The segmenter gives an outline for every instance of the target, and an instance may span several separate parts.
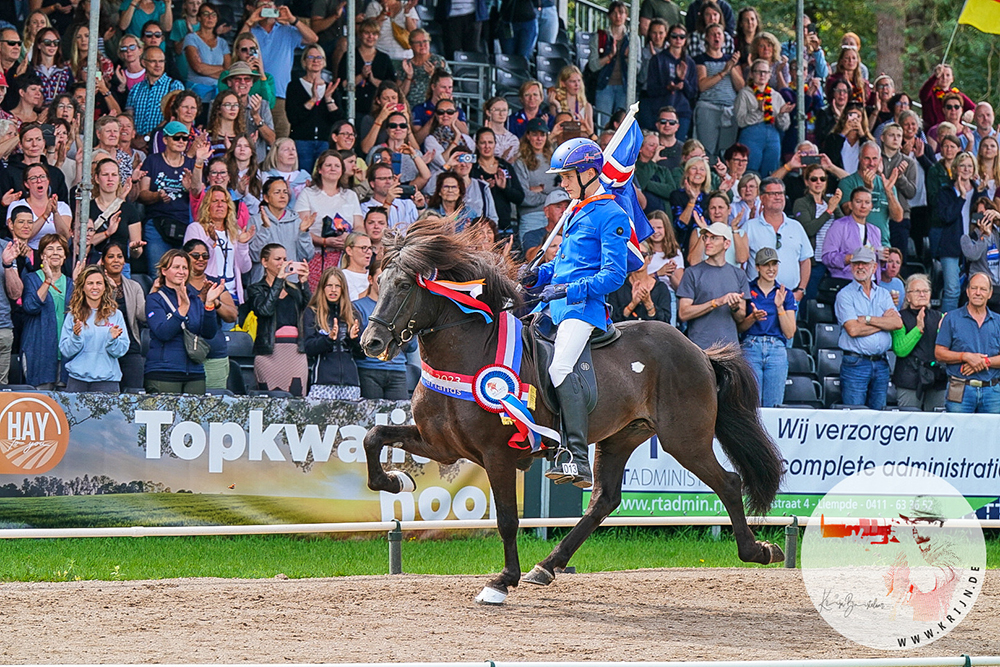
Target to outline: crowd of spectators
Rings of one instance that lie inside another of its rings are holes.
[[[0,383],[7,383],[13,355],[26,383],[44,389],[197,393],[228,386],[230,332],[253,332],[254,389],[333,398],[407,398],[406,357],[387,362],[363,358],[358,340],[377,299],[377,271],[386,232],[402,233],[422,215],[449,216],[519,258],[534,258],[570,201],[546,169],[555,146],[582,135],[606,145],[622,118],[629,78],[636,75],[644,140],[636,167],[637,194],[655,232],[642,246],[646,261],[609,300],[614,320],[660,320],[682,328],[697,345],[739,341],[757,374],[764,406],[783,404],[792,346],[817,351],[806,332],[821,311],[839,327],[838,353],[842,403],[884,408],[891,377],[900,407],[1000,412],[1000,230],[1000,150],[992,105],[968,98],[950,65],[938,65],[914,98],[863,62],[857,34],[824,36],[806,15],[806,109],[796,109],[795,41],[763,24],[758,11],[719,0],[696,0],[683,9],[670,0],[642,0],[638,44],[630,44],[626,7],[611,1],[604,26],[588,39],[569,41],[551,0],[443,0],[418,7],[417,0],[369,0],[350,18],[341,0],[102,1],[97,71],[87,72],[89,0],[17,0],[0,11],[0,191],[4,214],[0,310]],[[451,63],[457,50],[533,57],[537,44],[590,45],[546,85],[529,78],[516,92],[466,104],[456,95]],[[84,100],[91,75],[96,86],[92,203],[82,217],[75,207],[82,176]],[[355,71],[347,72],[347,29],[357,32]],[[347,119],[348,76],[353,77],[357,119]],[[629,48],[642,49],[638,73],[628,69]]]

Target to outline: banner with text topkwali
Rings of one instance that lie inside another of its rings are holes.
[[[368,490],[363,438],[374,424],[410,424],[409,404],[383,401],[341,402],[246,397],[107,395],[98,394],[0,393],[0,527],[30,527],[272,524],[404,520],[479,519],[493,517],[491,492],[483,469],[467,461],[445,466],[394,448],[383,448],[382,461],[411,474],[417,482],[416,492],[396,494],[378,493]]]

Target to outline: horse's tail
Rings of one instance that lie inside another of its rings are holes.
[[[779,451],[759,420],[759,398],[756,380],[738,345],[730,344],[722,346],[714,346],[706,351],[715,372],[718,388],[718,404],[715,431],[724,451],[741,477],[748,500],[747,507],[751,514],[763,515],[770,509],[781,482],[783,472]]]

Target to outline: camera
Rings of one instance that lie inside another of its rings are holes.
[[[457,162],[461,163],[470,164],[474,162],[475,158],[474,154],[468,153],[460,153],[457,157]]]
[[[810,155],[806,156],[800,156],[800,160],[803,166],[813,165],[821,163],[821,156],[817,155]]]
[[[258,57],[259,53],[258,49],[255,47],[250,47],[248,52],[250,57]]]
[[[405,184],[400,186],[400,192],[399,199],[410,199],[414,196],[416,192],[416,188],[411,185]]]

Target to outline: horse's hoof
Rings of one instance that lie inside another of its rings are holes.
[[[531,571],[522,578],[522,581],[528,583],[542,586],[546,586],[553,582],[555,578],[555,575],[544,568],[540,565],[536,565]]]
[[[391,470],[386,473],[390,478],[398,480],[400,488],[396,493],[407,492],[412,492],[416,490],[416,484],[412,476],[404,471],[396,470]]]
[[[508,594],[500,591],[499,591],[487,585],[475,599],[475,602],[479,604],[490,605],[499,605],[503,604]]]
[[[783,550],[778,545],[767,542],[763,542],[762,545],[770,554],[770,559],[767,564],[782,563],[785,561],[785,556]]]

